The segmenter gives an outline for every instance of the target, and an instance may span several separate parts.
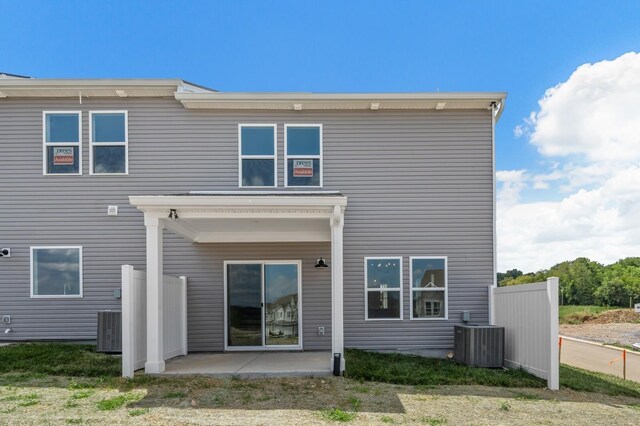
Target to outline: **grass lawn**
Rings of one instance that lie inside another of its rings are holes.
[[[119,376],[121,372],[121,363],[120,358],[95,352],[95,347],[90,345],[55,343],[24,343],[0,347],[0,373],[15,372],[23,372],[55,375],[97,377],[104,376]]]
[[[520,370],[470,368],[451,361],[398,354],[376,353],[350,349],[346,352],[347,367],[346,376],[358,380],[422,386],[453,385],[482,385],[487,386],[544,388],[547,382]],[[620,379],[614,376],[592,372],[561,364],[560,377],[561,386],[577,391],[596,392],[614,396],[621,395],[640,398],[640,383]]]
[[[429,358],[391,353],[377,353],[350,349],[346,353],[346,377],[366,381],[376,381],[388,383],[429,386],[442,385],[479,385],[509,387],[534,387],[541,388],[545,386],[546,382],[521,370],[513,370],[472,368],[458,364],[450,360]]]
[[[472,369],[447,361],[392,354],[377,354],[354,350],[346,352],[348,377],[254,379],[248,380],[195,377],[163,378],[139,375],[132,379],[119,378],[120,358],[95,353],[89,346],[56,344],[20,344],[0,348],[0,424],[155,424],[219,424],[230,425],[261,424],[424,424],[428,425],[463,424],[635,424],[640,413],[640,385],[610,377],[563,366],[561,373],[562,390],[555,392],[547,391],[542,381],[520,371]]]
[[[621,309],[618,307],[606,307],[600,306],[578,305],[566,305],[559,307],[559,320],[560,324],[581,324],[586,320],[595,317],[601,313],[608,310]]]

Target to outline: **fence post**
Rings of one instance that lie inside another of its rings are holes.
[[[135,326],[134,322],[135,318],[134,307],[133,266],[129,265],[122,265],[122,297],[121,301],[122,305],[122,377],[133,377],[135,369]]]
[[[490,325],[496,325],[495,310],[495,291],[496,287],[490,286],[488,288],[488,293],[489,315],[489,321]]]
[[[623,379],[626,380],[626,349],[623,349]]]
[[[559,336],[558,343],[558,360],[560,364],[561,362],[562,344],[563,338],[562,340],[562,336]]]
[[[550,323],[550,358],[548,380],[548,388],[551,390],[559,390],[559,358],[560,354],[558,342],[559,334],[559,319],[558,302],[559,280],[557,277],[551,277],[547,279],[547,292],[549,307]]]
[[[188,343],[187,334],[188,330],[187,319],[187,278],[184,276],[179,276],[182,284],[181,292],[182,291],[182,327],[182,355],[187,355],[188,351]]]

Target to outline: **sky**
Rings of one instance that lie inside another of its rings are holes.
[[[43,78],[180,78],[223,91],[401,92],[432,91],[507,91],[507,105],[496,129],[496,163],[498,182],[498,270],[516,268],[531,272],[582,255],[607,264],[626,256],[640,256],[640,69],[640,11],[640,2],[632,1],[427,1],[188,1],[58,1],[0,0],[0,71]]]

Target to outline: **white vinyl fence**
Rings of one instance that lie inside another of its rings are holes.
[[[558,319],[558,278],[553,277],[544,282],[496,288],[492,288],[492,324],[505,327],[505,365],[510,368],[522,368],[539,377],[547,379],[549,389],[555,390],[559,389]]]
[[[144,367],[146,360],[147,333],[146,324],[146,294],[146,272],[135,270],[131,265],[122,265],[122,377],[133,377],[134,371]],[[164,316],[164,360],[187,353],[187,313],[186,290],[187,282],[186,277],[179,277],[163,276],[164,292],[164,304],[163,308]]]

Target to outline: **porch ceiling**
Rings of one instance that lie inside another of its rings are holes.
[[[131,196],[129,202],[147,215],[152,215],[160,219],[164,227],[194,242],[207,243],[246,242],[284,242],[331,241],[331,221],[337,207],[342,215],[348,199],[338,193],[287,193],[205,193],[163,196]],[[178,218],[170,219],[169,214],[172,209],[176,211]]]

